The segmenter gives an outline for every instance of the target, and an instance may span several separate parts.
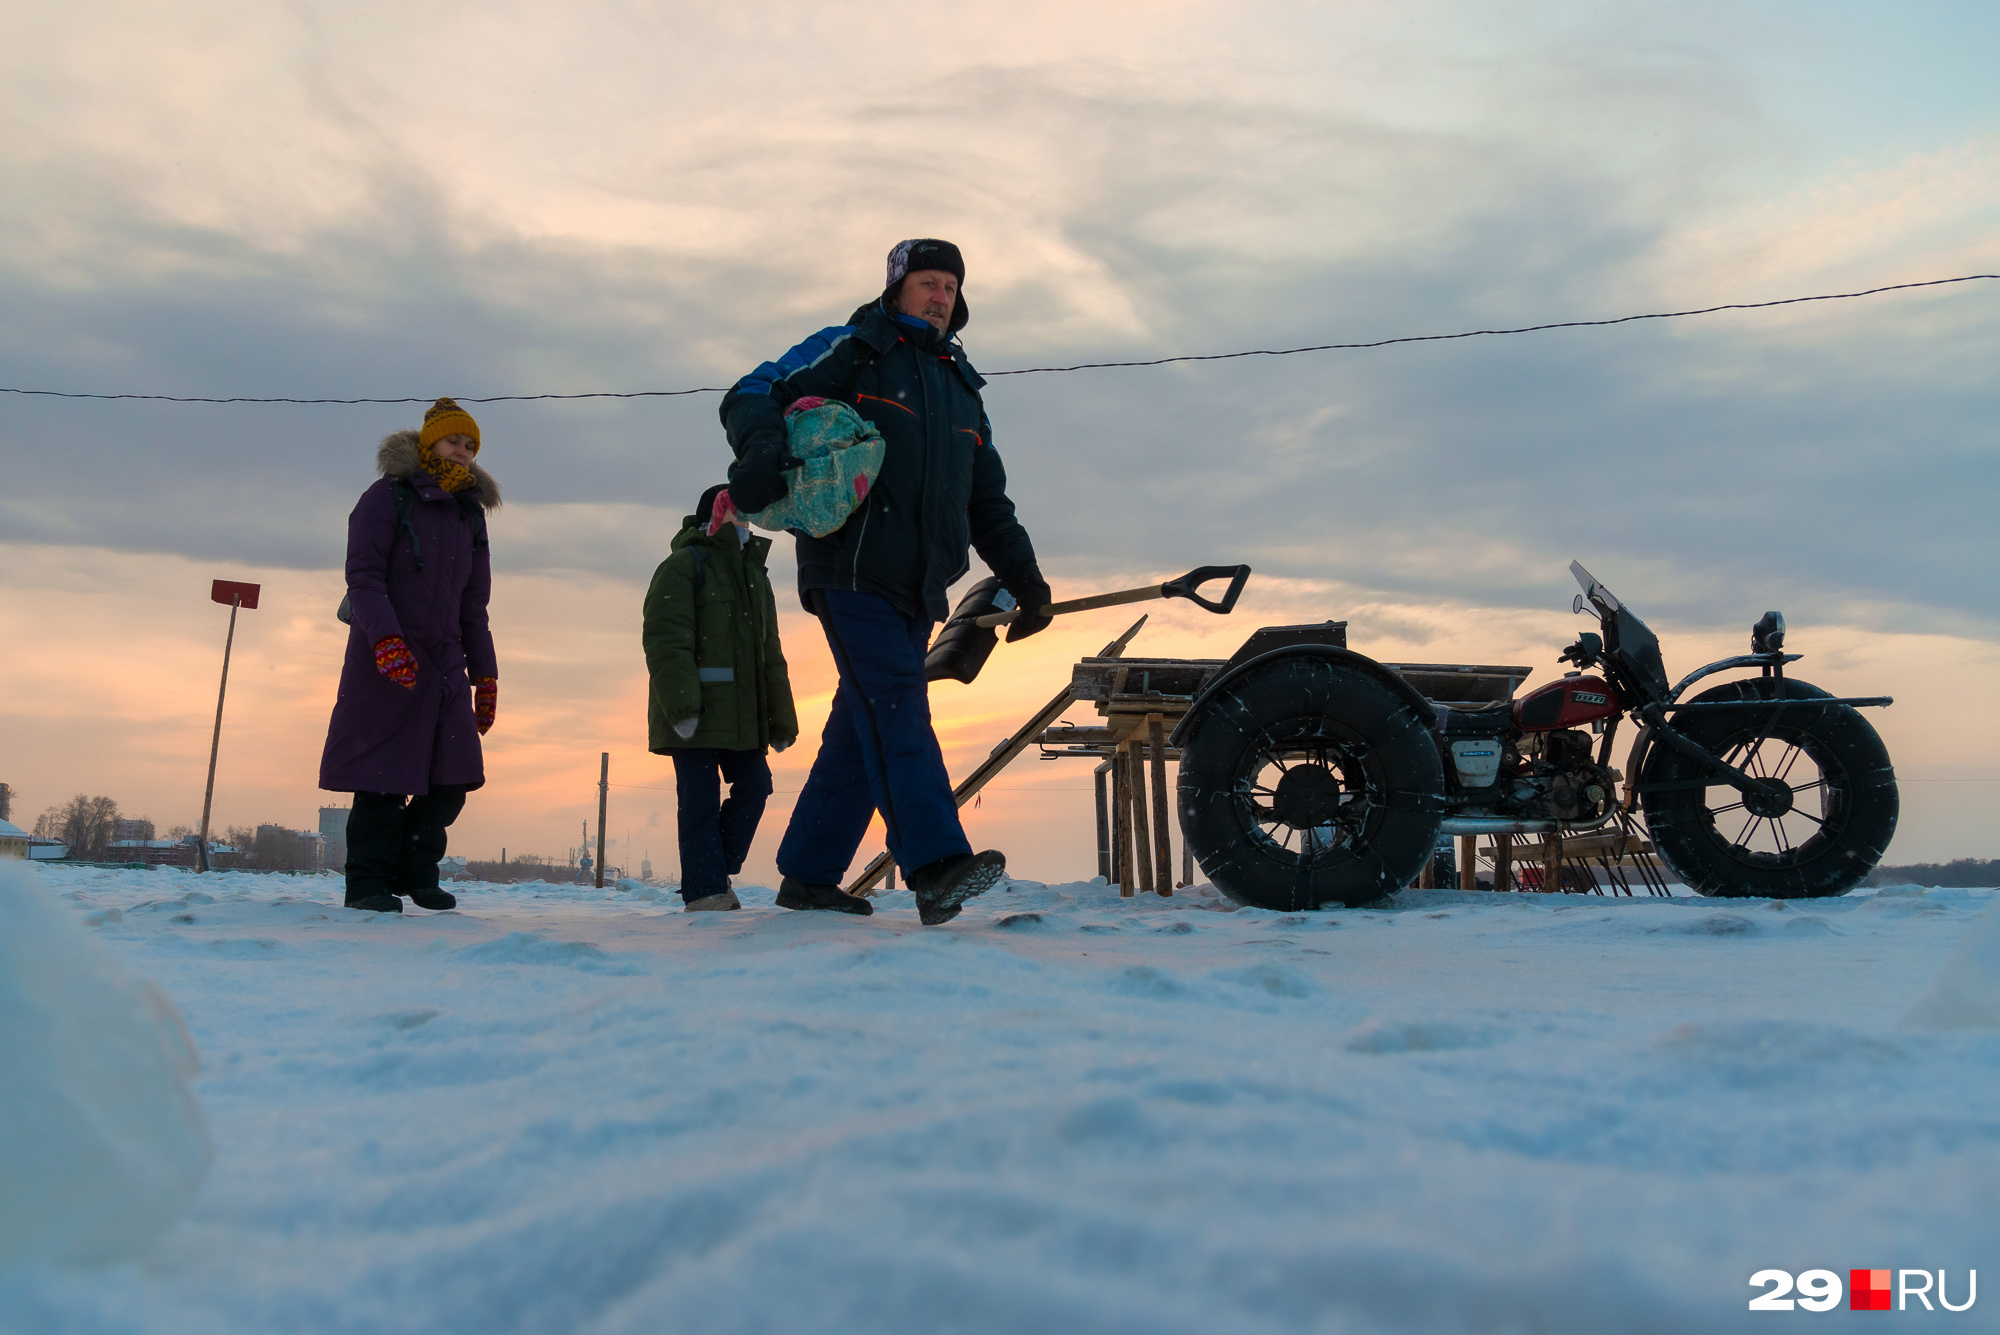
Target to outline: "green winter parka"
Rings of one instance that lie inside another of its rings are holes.
[[[770,541],[758,536],[741,545],[733,524],[710,537],[692,515],[672,542],[672,554],[658,566],[645,597],[642,638],[650,679],[648,712],[649,750],[660,755],[678,747],[763,751],[770,744],[796,741],[798,726],[766,565]],[[674,731],[674,723],[697,715],[701,723],[685,740]]]

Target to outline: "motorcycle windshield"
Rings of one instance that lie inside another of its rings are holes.
[[[1572,561],[1570,571],[1584,590],[1576,610],[1580,612],[1586,602],[1599,614],[1603,629],[1607,653],[1626,669],[1636,686],[1651,699],[1665,699],[1671,690],[1657,636],[1633,613],[1578,562]]]

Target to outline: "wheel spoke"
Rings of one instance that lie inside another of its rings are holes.
[[[1733,843],[1738,846],[1747,846],[1745,842],[1751,828],[1759,818],[1753,814],[1749,814],[1742,828]]]

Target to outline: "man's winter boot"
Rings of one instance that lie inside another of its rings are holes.
[[[997,851],[989,850],[975,854],[959,854],[940,859],[910,874],[909,883],[917,902],[921,922],[927,926],[940,925],[956,917],[966,901],[991,889],[1005,879],[1005,856]]]
[[[454,895],[441,889],[409,889],[401,892],[409,897],[414,904],[421,908],[436,911],[450,910],[456,907],[457,901]]]
[[[345,897],[345,907],[352,909],[389,913],[401,913],[403,909],[401,900],[397,895],[385,892],[365,893],[358,895],[351,892]]]
[[[795,910],[828,910],[864,916],[872,916],[873,906],[866,898],[849,894],[839,886],[805,882],[789,876],[783,876],[775,901],[779,907]]]
[[[689,912],[738,910],[743,906],[733,890],[726,890],[722,892],[692,899],[686,901],[684,911]]]

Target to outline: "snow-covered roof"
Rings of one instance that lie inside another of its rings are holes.
[[[0,838],[30,838],[28,832],[0,818]]]

